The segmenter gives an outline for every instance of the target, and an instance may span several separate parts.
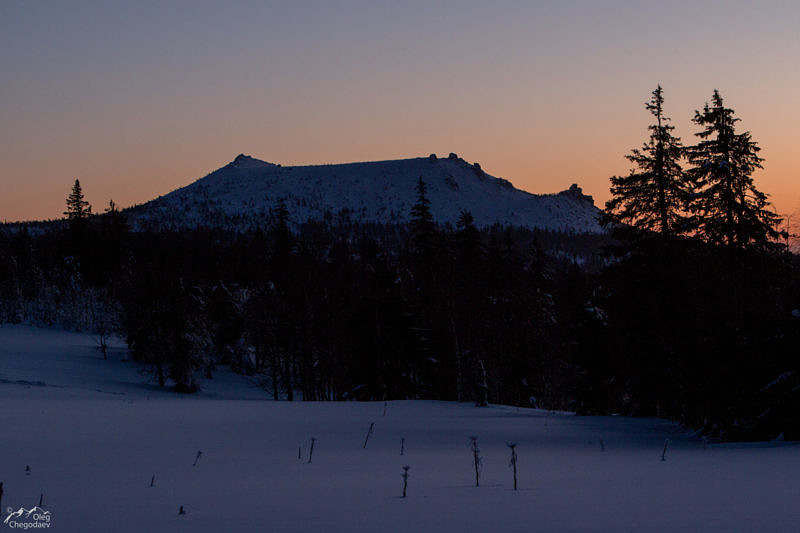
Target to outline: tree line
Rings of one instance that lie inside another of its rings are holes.
[[[645,108],[654,116],[648,140],[626,157],[633,164],[629,175],[611,177],[611,197],[603,214],[618,243],[609,250],[615,259],[598,278],[613,340],[610,360],[600,365],[604,380],[603,397],[612,407],[621,395],[630,399],[630,412],[670,416],[712,434],[733,438],[799,436],[792,414],[800,404],[797,355],[800,328],[797,259],[787,251],[788,235],[777,230],[781,221],[753,180],[753,173],[762,167],[761,151],[748,132],[738,132],[734,110],[726,106],[718,90],[713,93],[712,100],[694,114],[693,123],[699,127],[696,145],[683,146],[664,112],[664,93],[659,85]]]
[[[665,114],[663,90],[658,86],[646,108],[654,118],[647,141],[628,156],[633,168],[628,176],[611,178],[612,197],[604,212],[608,235],[578,235],[502,226],[477,228],[470,213],[463,211],[455,227],[435,222],[423,180],[416,184],[416,199],[407,224],[342,222],[333,217],[293,225],[285,204],[275,204],[265,228],[242,232],[208,228],[180,231],[149,229],[133,233],[112,201],[103,213],[93,215],[77,180],[69,197],[63,226],[36,232],[20,228],[0,232],[0,320],[66,325],[71,328],[120,333],[127,339],[131,355],[161,384],[189,394],[198,389],[198,375],[212,378],[219,364],[253,376],[273,399],[324,400],[426,398],[574,410],[584,415],[613,413],[669,417],[713,436],[726,439],[796,437],[799,382],[796,352],[800,335],[797,261],[780,241],[778,219],[751,177],[762,161],[750,134],[736,132],[737,119],[718,94],[693,119],[700,128],[697,145],[683,147]]]

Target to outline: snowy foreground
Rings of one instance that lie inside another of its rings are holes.
[[[250,531],[633,531],[800,531],[800,447],[792,443],[709,445],[705,451],[702,442],[669,423],[660,420],[577,416],[497,406],[483,408],[444,402],[404,401],[384,403],[277,403],[242,376],[221,372],[197,396],[183,397],[149,386],[118,346],[104,362],[89,336],[27,327],[0,325],[0,404],[4,413],[0,446],[0,482],[4,482],[3,520],[9,515],[7,508],[34,507],[43,493],[42,509],[50,511],[52,531],[198,531],[221,532]],[[476,434],[483,458],[481,486],[476,488],[468,438]],[[520,489],[514,492],[507,446],[510,441],[518,443]],[[407,499],[402,499],[402,465],[410,465]],[[317,437],[311,465],[307,462],[311,436]],[[371,421],[376,424],[366,449],[362,446]],[[665,462],[660,459],[666,437],[671,440]],[[406,439],[405,455],[400,455],[401,437]]]

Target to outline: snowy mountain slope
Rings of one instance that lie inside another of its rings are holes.
[[[514,188],[510,182],[487,175],[478,164],[470,164],[452,154],[446,159],[431,157],[401,160],[310,166],[284,167],[241,155],[232,162],[191,184],[128,211],[133,227],[141,227],[150,223],[160,227],[181,228],[200,226],[247,228],[266,225],[270,210],[283,199],[293,222],[344,216],[363,222],[401,222],[407,220],[416,198],[416,188],[419,177],[425,181],[433,215],[437,222],[455,224],[462,209],[470,210],[478,227],[496,223],[554,230],[597,233],[602,231],[597,220],[599,212],[590,197],[583,195],[577,185],[559,194],[536,195]]]

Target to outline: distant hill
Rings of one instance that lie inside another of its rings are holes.
[[[412,159],[327,165],[285,167],[242,155],[237,156],[232,162],[187,186],[126,211],[133,228],[181,229],[199,227],[219,227],[242,230],[266,226],[270,211],[282,200],[289,210],[291,220],[296,223],[323,219],[389,223],[407,221],[416,197],[415,188],[420,177],[425,183],[436,222],[455,224],[462,209],[470,210],[478,227],[499,224],[585,233],[602,233],[598,220],[599,211],[590,196],[583,195],[577,184],[558,194],[535,195],[515,188],[509,181],[486,174],[477,163],[470,164],[453,154],[445,159],[432,156]]]

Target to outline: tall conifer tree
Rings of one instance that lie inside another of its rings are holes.
[[[752,176],[754,170],[762,168],[763,159],[757,155],[760,149],[752,139],[749,132],[736,133],[735,126],[740,119],[734,117],[734,110],[725,106],[719,92],[715,89],[710,106],[707,102],[702,111],[696,111],[693,122],[704,129],[696,134],[701,140],[698,144],[687,149],[688,160],[692,166],[688,173],[692,180],[695,190],[691,207],[693,227],[699,236],[712,243],[743,249],[763,249],[776,246],[774,239],[778,237],[777,227],[781,218],[771,210],[766,195],[756,189]]]
[[[416,188],[417,200],[411,210],[411,218],[410,225],[413,249],[414,254],[418,259],[427,260],[432,256],[435,234],[435,223],[430,208],[430,202],[426,195],[427,189],[425,183],[420,176]]]
[[[71,224],[85,220],[91,213],[91,207],[88,201],[85,201],[79,179],[76,179],[71,192],[66,201],[67,209],[63,214]]]
[[[466,275],[474,276],[477,266],[481,260],[482,250],[481,251],[480,233],[474,223],[474,219],[471,213],[467,210],[462,210],[457,221],[457,230],[455,234],[456,246],[456,255],[458,266],[462,271]]]
[[[606,204],[606,214],[609,221],[631,225],[641,230],[657,232],[665,237],[683,232],[683,208],[687,197],[686,186],[680,162],[683,150],[680,139],[672,134],[674,128],[664,114],[663,107],[664,102],[663,91],[660,85],[653,92],[650,101],[646,103],[646,108],[655,118],[655,124],[649,125],[650,139],[639,149],[633,149],[626,158],[634,165],[628,176],[615,176],[611,178],[611,192],[613,196]]]

